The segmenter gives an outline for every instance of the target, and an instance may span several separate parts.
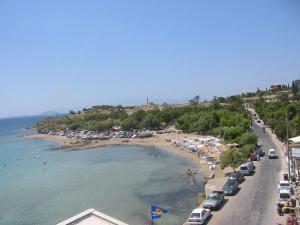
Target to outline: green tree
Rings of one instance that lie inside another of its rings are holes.
[[[298,87],[295,82],[296,81],[292,81],[292,84],[291,89],[294,97],[296,97],[297,96],[299,91]]]
[[[286,105],[289,103],[289,97],[287,93],[281,93],[278,95],[278,99],[281,104]]]
[[[250,155],[254,150],[256,147],[256,145],[251,144],[247,144],[243,146],[242,147],[240,150],[241,154],[242,152],[243,158],[244,160],[248,159]]]
[[[200,96],[198,95],[196,95],[193,99],[189,100],[189,103],[192,105],[198,105],[200,100]]]
[[[240,151],[235,148],[233,149],[231,149],[223,153],[220,158],[220,163],[221,169],[223,169],[227,167],[231,167],[234,171],[235,173],[235,168],[236,168],[243,163],[244,159],[243,155]]]
[[[212,101],[212,107],[215,111],[216,110],[220,109],[220,103],[217,97],[215,95]]]
[[[158,118],[152,113],[148,113],[143,119],[141,122],[142,127],[147,128],[152,130],[156,129],[160,127],[160,122]]]
[[[237,138],[243,133],[243,129],[240,127],[225,127],[224,130],[224,139],[226,143],[227,143],[231,142],[236,141]]]
[[[258,141],[258,138],[256,134],[252,133],[245,133],[241,135],[239,143],[242,145],[256,145]]]
[[[133,129],[139,128],[139,123],[138,121],[133,119],[132,117],[128,117],[128,118],[123,120],[122,125],[122,129],[124,130],[128,130],[126,131]]]

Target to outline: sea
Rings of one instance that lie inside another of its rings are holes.
[[[85,210],[92,208],[116,218],[131,225],[151,225],[151,218],[150,205],[153,204],[169,210],[168,214],[163,214],[161,218],[154,221],[154,225],[181,225],[185,222],[193,208],[197,207],[198,193],[204,190],[205,178],[199,171],[193,179],[185,174],[188,168],[198,169],[197,165],[191,160],[160,149],[137,146],[114,146],[83,150],[60,150],[61,143],[42,139],[26,139],[22,136],[36,133],[35,129],[27,129],[46,117],[39,116],[18,118],[0,119],[0,225],[54,225]]]

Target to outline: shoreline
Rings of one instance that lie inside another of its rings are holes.
[[[70,138],[63,136],[52,135],[44,134],[35,134],[22,137],[28,139],[46,139],[51,141],[55,141],[61,143],[61,146],[57,149],[68,150],[87,150],[95,148],[99,148],[103,147],[119,145],[135,145],[153,148],[157,148],[163,151],[167,151],[172,154],[190,159],[197,165],[197,170],[202,173],[205,180],[205,184],[203,192],[207,194],[213,190],[216,190],[222,188],[219,184],[223,185],[225,178],[226,180],[225,174],[228,170],[221,170],[219,165],[215,171],[215,175],[213,179],[208,178],[210,173],[209,166],[208,162],[203,159],[198,158],[197,152],[191,152],[174,145],[166,140],[185,138],[191,138],[200,137],[199,135],[191,134],[186,134],[168,133],[166,134],[156,134],[151,137],[143,138],[114,138],[106,140],[97,140],[85,141],[79,140],[75,138]],[[199,207],[201,204],[200,197],[198,196],[197,200]]]

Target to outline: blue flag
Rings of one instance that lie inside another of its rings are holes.
[[[168,213],[168,210],[162,208],[154,205],[151,205],[151,209],[152,221],[153,219],[157,219],[161,218],[162,214],[164,214]]]

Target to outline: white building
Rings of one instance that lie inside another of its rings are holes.
[[[62,222],[57,224],[58,225],[129,225],[109,216],[100,212],[99,212],[92,208],[93,209],[89,209],[70,218]]]

